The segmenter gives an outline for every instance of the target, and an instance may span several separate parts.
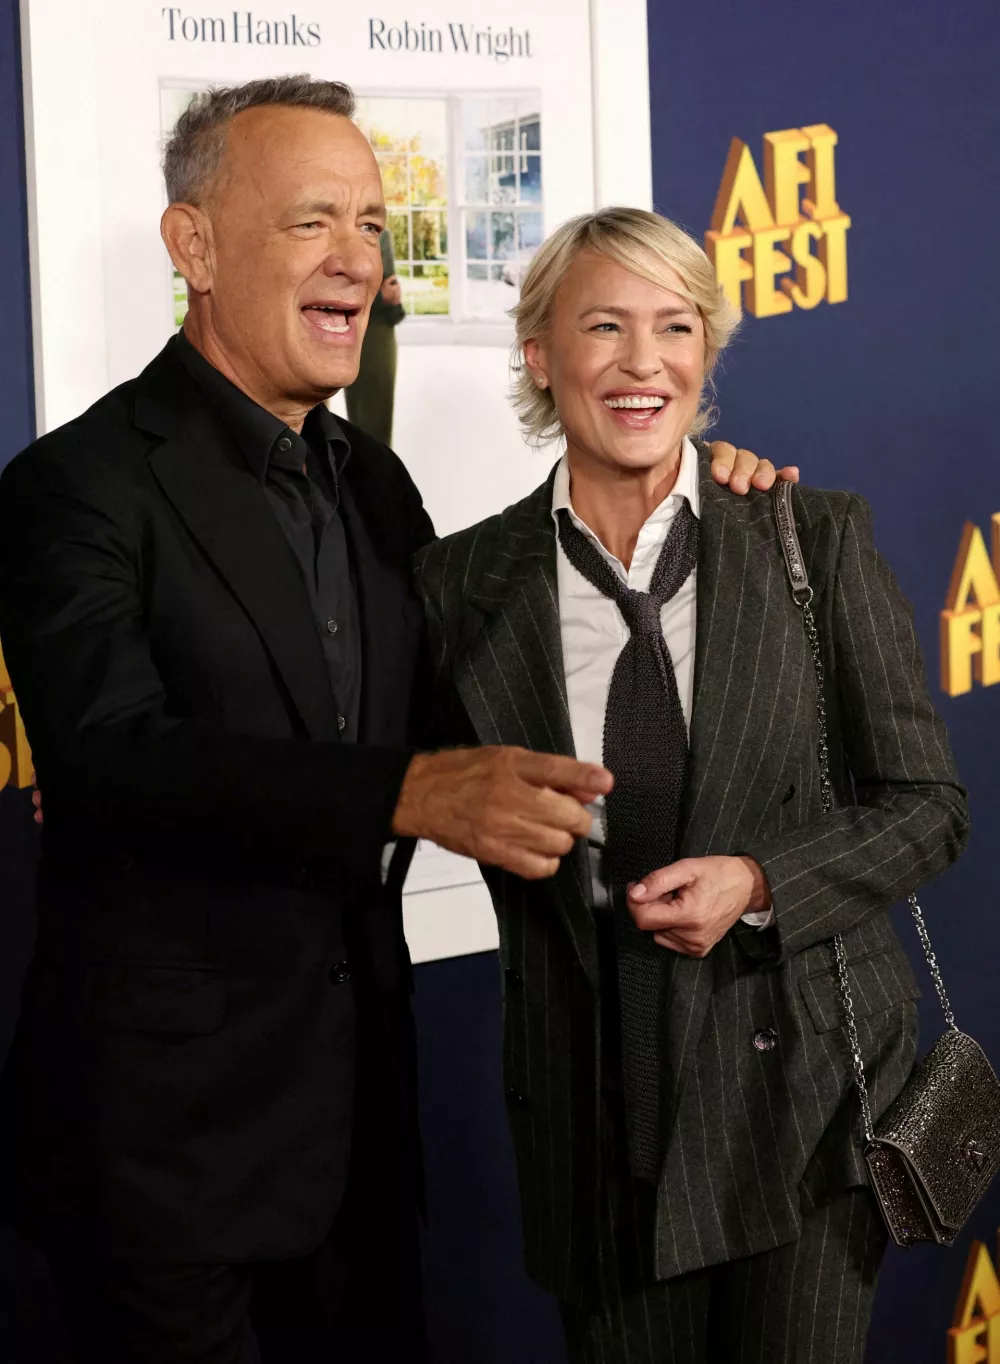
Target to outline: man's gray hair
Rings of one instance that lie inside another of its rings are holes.
[[[236,86],[211,88],[196,95],[177,122],[164,150],[163,168],[169,202],[200,204],[220,167],[225,149],[227,126],[234,117],[247,109],[266,106],[283,106],[311,108],[351,118],[356,110],[353,91],[344,83],[315,79],[307,75],[290,75],[252,81]]]

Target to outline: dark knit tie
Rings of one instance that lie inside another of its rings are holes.
[[[605,719],[603,761],[616,780],[606,800],[607,856],[614,921],[621,1022],[622,1075],[631,1169],[636,1176],[657,1181],[662,1157],[663,1097],[663,1023],[669,953],[637,928],[626,903],[627,886],[674,860],[680,804],[687,774],[688,737],[672,661],[661,628],[661,607],[676,594],[696,565],[700,524],[684,499],[664,543],[647,593],[630,590],[564,510],[559,514],[559,539],[569,561],[602,594],[615,601],[631,634],[613,669]]]

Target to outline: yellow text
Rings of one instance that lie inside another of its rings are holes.
[[[760,177],[747,143],[733,138],[704,245],[730,304],[760,317],[789,313],[793,307],[812,309],[821,302],[840,303],[847,299],[847,233],[852,221],[840,208],[836,198],[835,165],[836,133],[824,123],[764,134],[763,143],[764,181]]]
[[[944,608],[940,616],[941,687],[950,697],[969,693],[975,681],[985,687],[1000,683],[1000,515],[999,511],[991,517],[991,553],[979,527],[969,521],[964,526]]]
[[[22,789],[31,785],[33,777],[33,764],[23,725],[1,650],[0,653],[0,790],[10,784]]]
[[[1000,1281],[985,1245],[975,1241],[971,1247],[951,1329],[948,1334],[948,1364],[1000,1364]]]

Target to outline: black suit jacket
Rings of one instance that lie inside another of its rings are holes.
[[[405,1029],[410,976],[399,906],[406,848],[383,883],[379,865],[408,757],[423,626],[410,577],[411,554],[433,536],[418,493],[395,454],[345,423],[353,451],[343,476],[343,506],[362,615],[363,685],[360,743],[340,743],[327,665],[300,571],[262,490],[175,354],[172,341],[142,374],[15,458],[0,480],[0,632],[45,796],[38,941],[13,1054],[20,1220],[28,1232],[80,1234],[105,1254],[172,1261],[273,1258],[304,1252],[325,1235],[342,1195],[350,1146],[358,988]],[[386,1083],[397,1085],[410,1066],[402,1052],[386,1069]]]
[[[800,1233],[803,1214],[865,1180],[857,1109],[829,938],[843,934],[873,1111],[880,1115],[905,1083],[916,1052],[916,981],[889,920],[890,904],[946,868],[967,841],[967,811],[945,732],[926,692],[911,612],[873,543],[868,509],[858,497],[799,487],[793,500],[823,645],[835,812],[822,816],[817,759],[816,682],[801,613],[792,602],[769,494],[734,497],[711,480],[707,447],[700,447],[701,524],[690,777],[682,812],[679,856],[749,854],[763,866],[773,892],[776,926],[762,932],[738,922],[704,960],[673,954],[662,1042],[670,1079],[662,1122],[668,1138],[657,1198],[655,1246],[647,1248],[662,1279],[792,1242]],[[600,963],[586,848],[579,842],[552,880],[531,882],[484,867],[498,917],[504,981],[504,1064],[508,1109],[519,1173],[528,1269],[539,1283],[563,1299],[591,1308],[614,1291],[615,1253],[630,1222],[629,1189],[609,1176],[603,1153]],[[499,515],[424,550],[418,571],[440,690],[480,740],[572,754],[573,743],[562,662],[551,480]]]

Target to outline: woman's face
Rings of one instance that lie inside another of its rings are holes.
[[[556,292],[549,329],[544,336],[525,343],[525,356],[533,376],[550,386],[571,457],[584,457],[625,470],[651,470],[675,458],[698,409],[704,379],[705,337],[703,322],[697,310],[678,293],[640,277],[600,253],[588,249],[578,254]],[[668,270],[667,275],[681,288],[679,276]]]

